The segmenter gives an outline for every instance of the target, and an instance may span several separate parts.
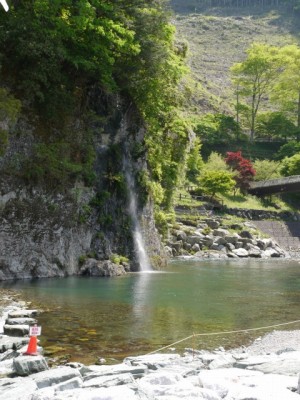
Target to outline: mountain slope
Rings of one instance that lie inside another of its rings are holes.
[[[187,2],[184,7],[180,7],[180,1],[172,1],[175,14],[173,23],[176,25],[178,37],[187,41],[189,46],[189,63],[194,81],[192,102],[190,113],[221,112],[233,112],[234,95],[230,82],[229,69],[233,64],[242,60],[249,45],[254,42],[260,42],[279,46],[292,43],[299,42],[299,28],[294,15],[287,8],[269,9],[260,9],[256,7],[239,9],[235,8],[216,8],[206,9],[201,12],[187,12],[188,9],[192,9],[192,2]]]

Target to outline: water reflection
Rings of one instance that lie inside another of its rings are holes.
[[[271,261],[257,262],[182,262],[172,263],[166,273],[157,272],[139,273],[111,279],[78,278],[54,279],[8,283],[1,286],[17,289],[23,298],[33,302],[32,306],[47,310],[38,319],[43,327],[42,344],[45,348],[58,347],[63,348],[62,352],[71,354],[73,360],[85,362],[94,362],[97,356],[110,357],[121,359],[127,355],[148,352],[193,334],[251,328],[285,322],[298,319],[300,308],[300,265],[295,262],[277,262]],[[239,345],[250,339],[249,334],[240,336],[223,336],[199,339],[195,345],[202,348],[212,348],[222,345],[226,347]],[[291,326],[286,329],[296,329],[300,326]],[[189,347],[192,343],[184,343],[183,347]]]

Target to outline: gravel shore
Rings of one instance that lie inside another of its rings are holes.
[[[289,331],[274,331],[266,335],[255,340],[250,346],[242,348],[246,352],[250,355],[256,355],[274,353],[280,352],[285,349],[292,350],[300,350],[300,330],[291,330]],[[241,348],[234,350],[233,349],[233,353],[240,352]]]

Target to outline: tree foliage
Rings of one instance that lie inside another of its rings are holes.
[[[197,119],[193,124],[194,130],[201,139],[202,140],[211,144],[228,142],[229,141],[235,141],[240,138],[241,134],[241,130],[239,126],[232,116],[227,115],[223,114],[207,114]]]
[[[296,154],[296,153],[300,153],[300,142],[292,141],[291,141],[287,143],[283,145],[282,145],[276,154],[276,159],[281,160],[286,157],[290,157]]]
[[[294,123],[282,112],[265,112],[258,115],[256,125],[256,136],[263,138],[274,138],[285,139],[289,138],[296,137],[298,131]]]
[[[231,172],[227,171],[204,171],[199,178],[199,182],[201,189],[206,193],[213,197],[218,193],[225,194],[232,190],[235,185],[235,181]]]
[[[187,70],[184,59],[186,50],[176,44],[173,25],[169,21],[169,16],[165,6],[165,0],[104,0],[34,0],[12,0],[10,12],[0,14],[1,29],[0,34],[1,80],[13,90],[22,101],[24,110],[39,116],[46,126],[56,121],[61,128],[64,119],[68,119],[70,115],[81,117],[85,112],[88,116],[91,91],[102,93],[103,103],[112,93],[126,100],[127,105],[133,104],[146,128],[145,142],[148,152],[148,161],[157,190],[164,188],[166,206],[171,204],[172,192],[178,181],[186,155],[186,147],[188,140],[188,124],[181,115],[180,108],[183,102],[183,93],[176,88]],[[59,137],[51,140],[57,143],[65,138]]]
[[[253,164],[253,167],[256,172],[254,179],[256,181],[261,181],[278,178],[281,176],[280,169],[280,162],[271,160],[255,160]]]
[[[256,120],[262,101],[269,96],[271,88],[278,75],[282,62],[281,58],[279,56],[277,47],[258,43],[253,43],[247,51],[247,58],[242,62],[234,64],[231,69],[233,82],[239,93],[239,97],[244,98],[246,107],[245,106],[246,116],[247,117],[250,130],[251,138],[253,141],[255,134],[255,130]]]
[[[227,152],[227,156],[225,159],[226,163],[237,173],[234,178],[236,182],[237,187],[243,192],[244,192],[248,189],[250,181],[252,180],[256,172],[251,164],[250,160],[246,159],[242,157],[241,150],[236,152]]]
[[[286,158],[282,160],[281,168],[280,171],[283,176],[300,175],[300,153],[298,153],[290,157],[286,157]]]
[[[288,45],[281,48],[279,52],[282,58],[284,67],[281,73],[279,74],[278,79],[273,92],[273,101],[280,105],[283,111],[284,111],[294,118],[298,129],[300,129],[300,48],[296,45]]]

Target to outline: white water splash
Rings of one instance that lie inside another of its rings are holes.
[[[128,166],[125,161],[125,175],[128,189],[129,199],[129,213],[131,217],[133,226],[133,232],[134,246],[136,255],[139,265],[141,272],[146,272],[153,271],[147,254],[145,249],[145,245],[142,234],[139,222],[137,216],[137,210],[134,181],[132,177]]]
[[[0,0],[1,5],[2,5],[6,12],[9,10],[9,7],[6,1],[7,0]]]

